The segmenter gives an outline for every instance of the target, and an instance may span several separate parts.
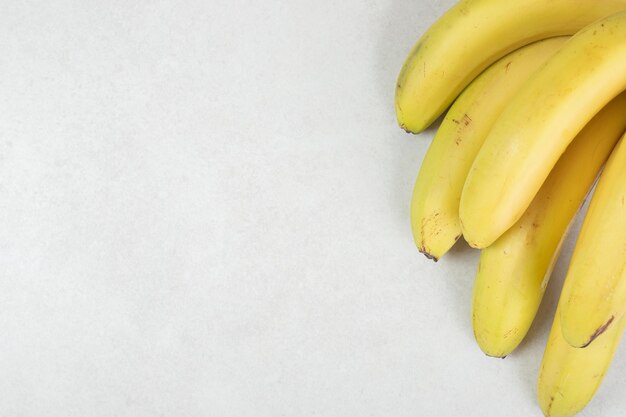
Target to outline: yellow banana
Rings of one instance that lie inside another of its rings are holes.
[[[504,106],[527,79],[558,50],[568,37],[556,37],[534,43],[513,52],[495,63],[476,78],[460,95],[447,113],[432,142],[425,157],[415,184],[411,205],[411,223],[415,242],[419,250],[428,257],[437,260],[450,249],[461,235],[461,228],[458,211],[462,188],[472,163],[492,125]]]
[[[522,0],[514,1],[492,0],[461,0],[433,24],[422,36],[411,51],[400,72],[396,87],[395,105],[398,122],[403,129],[415,133],[424,130],[449,106],[460,92],[481,72],[498,59],[518,48],[535,41],[561,35],[571,35],[592,22],[626,8],[626,0]]]
[[[521,217],[560,156],[574,137],[594,115],[612,99],[626,88],[626,12],[621,12],[592,24],[571,37],[562,47],[541,69],[537,71],[514,97],[495,123],[478,154],[468,175],[462,194],[459,211],[464,236],[471,246],[483,248],[491,244]]]
[[[577,241],[563,288],[561,297],[562,303],[561,313],[563,337],[574,347],[585,347],[621,317],[626,307],[626,134],[614,150],[601,175],[593,195]]]
[[[531,204],[518,222],[491,245],[481,251],[478,270],[474,286],[472,312],[474,334],[481,349],[489,356],[504,357],[514,350],[524,337],[531,325],[544,293],[554,263],[558,255],[561,243],[571,222],[603,165],[626,128],[626,94],[620,94],[594,117],[577,136],[559,160]]]
[[[625,321],[617,323],[590,346],[583,349],[571,347],[562,336],[559,310],[557,310],[543,358],[538,379],[538,387],[537,392],[540,406],[546,417],[571,417],[583,409],[592,398],[602,381],[610,365],[623,333]]]

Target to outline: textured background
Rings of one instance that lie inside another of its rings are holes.
[[[414,137],[397,128],[393,111],[394,78],[414,41],[453,2],[417,0],[315,1],[296,0],[26,1],[0,1],[0,410],[0,416],[238,416],[541,416],[535,397],[535,380],[562,276],[573,244],[569,238],[537,324],[519,350],[502,361],[484,357],[473,340],[470,319],[471,288],[477,255],[462,243],[437,265],[416,253],[409,230],[408,205],[413,183],[433,131]],[[620,415],[625,406],[623,348],[598,394],[583,416]]]

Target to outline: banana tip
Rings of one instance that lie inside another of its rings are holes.
[[[483,352],[487,357],[499,359],[505,359],[507,356],[507,354],[493,354],[485,352]]]
[[[421,253],[427,258],[434,261],[434,262],[438,262],[439,258],[429,253],[429,252],[422,248],[419,248],[420,253]]]
[[[412,129],[406,126],[407,125],[402,122],[399,122],[399,125],[401,129],[410,134],[417,134],[421,133],[422,130],[420,130]]]

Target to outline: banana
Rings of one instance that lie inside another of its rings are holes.
[[[626,134],[614,150],[601,175],[593,195],[575,247],[561,295],[563,306],[561,310],[562,329],[564,338],[574,347],[583,347],[589,344],[622,316],[626,308]]]
[[[620,94],[594,117],[577,136],[559,160],[529,207],[517,223],[492,244],[481,252],[473,293],[472,313],[474,334],[481,349],[489,356],[504,357],[513,351],[525,336],[532,323],[542,298],[563,239],[574,217],[603,165],[626,128],[626,94]]]
[[[472,163],[492,125],[504,106],[527,79],[559,49],[568,37],[556,37],[534,43],[513,52],[495,63],[476,78],[460,95],[450,109],[441,124],[427,152],[415,184],[411,205],[411,223],[414,239],[418,249],[428,257],[437,260],[450,249],[461,235],[461,228],[458,211],[462,188]]]
[[[626,10],[589,25],[570,38],[556,54],[539,70],[528,81],[503,111],[491,130],[472,165],[463,189],[459,212],[464,236],[472,247],[483,248],[491,244],[520,218],[534,197],[556,162],[574,137],[594,115],[612,99],[626,88]]]
[[[421,37],[412,49],[399,74],[396,87],[395,106],[398,123],[405,131],[417,133],[428,127],[453,101],[457,96],[474,78],[495,61],[518,48],[535,41],[561,35],[572,35],[583,27],[598,19],[626,9],[626,0],[522,0],[514,1],[492,0],[461,0],[433,24]]]
[[[600,385],[610,365],[623,333],[625,321],[616,324],[604,334],[592,345],[584,349],[571,347],[563,338],[561,331],[560,315],[558,307],[544,354],[538,378],[537,394],[540,406],[546,417],[570,417],[582,410],[592,398]]]

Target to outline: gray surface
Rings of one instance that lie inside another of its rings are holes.
[[[304,1],[26,1],[0,1],[0,376],[0,416],[487,416],[539,416],[534,384],[558,290],[552,285],[540,321],[520,350],[503,361],[484,357],[473,340],[469,310],[476,254],[461,243],[438,265],[424,259],[414,249],[408,225],[408,199],[421,161],[433,132],[411,137],[396,127],[392,102],[396,73],[413,42],[453,1],[390,0]],[[625,406],[622,352],[585,416],[618,416]],[[555,274],[562,277],[566,261],[560,261]]]

